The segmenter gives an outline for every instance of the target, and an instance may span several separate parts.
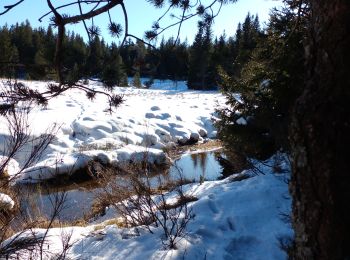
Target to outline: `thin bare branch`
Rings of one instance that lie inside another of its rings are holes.
[[[0,16],[8,12],[12,9],[16,7],[16,6],[20,4],[25,0],[19,0],[19,1],[11,5],[4,6],[5,11],[1,12],[0,15]]]
[[[89,43],[91,41],[90,32],[89,34],[88,28],[86,24],[86,22],[87,21],[83,20],[83,24],[89,39]],[[83,13],[81,4],[81,0],[78,0],[80,14],[82,15]]]

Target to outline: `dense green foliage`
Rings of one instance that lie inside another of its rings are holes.
[[[12,77],[30,79],[56,79],[56,74],[53,62],[54,60],[56,41],[57,36],[53,32],[52,27],[33,29],[28,21],[27,22],[10,26],[3,26],[0,30],[0,76],[5,77]],[[93,38],[90,42],[86,43],[82,37],[74,33],[68,32],[63,41],[63,70],[66,82],[69,84],[74,82],[78,79],[96,77],[100,78],[107,88],[116,85],[125,85],[126,79],[123,63],[120,56],[118,48],[113,43],[109,46],[97,36]]]
[[[193,89],[207,89],[213,87],[215,84],[213,77],[213,70],[210,65],[211,65],[212,56],[213,52],[212,39],[211,23],[203,25],[199,23],[199,29],[197,33],[193,44],[190,49],[189,69],[188,82],[188,86]]]
[[[199,23],[198,30],[193,44],[189,45],[186,41],[182,42],[175,38],[162,39],[159,45],[154,48],[147,46],[141,41],[133,41],[129,38],[122,47],[115,44],[107,44],[96,34],[89,42],[85,42],[81,36],[68,32],[64,39],[63,46],[63,72],[66,82],[70,84],[81,78],[99,78],[107,88],[127,85],[127,77],[142,77],[177,80],[187,80],[189,88],[196,89],[217,89],[219,79],[217,69],[220,66],[232,74],[237,70],[237,66],[232,63],[237,60],[237,65],[247,59],[247,55],[240,46],[244,45],[255,47],[255,43],[245,42],[241,39],[252,39],[246,36],[247,28],[259,26],[258,18],[248,15],[243,27],[240,25],[235,37],[228,37],[224,34],[214,40],[211,29],[211,21]],[[35,29],[27,22],[8,27],[4,25],[0,30],[1,49],[0,56],[0,76],[24,78],[29,79],[56,79],[53,63],[55,52],[56,36],[51,27]],[[258,35],[257,31],[251,30],[253,34]]]
[[[281,11],[275,11],[271,14],[268,29],[264,32],[260,31],[257,23],[248,16],[237,36],[239,45],[233,73],[228,73],[223,69],[219,70],[222,77],[222,90],[228,98],[229,108],[219,111],[222,120],[218,123],[219,135],[224,141],[227,148],[245,156],[264,159],[280,149],[289,150],[287,137],[292,105],[300,94],[303,86],[304,70],[304,60],[302,40],[304,30],[302,26],[302,21],[297,21],[295,14],[286,9]],[[238,101],[236,93],[241,93]]]

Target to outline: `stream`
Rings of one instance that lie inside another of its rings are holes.
[[[103,189],[96,181],[89,181],[77,184],[72,184],[59,188],[54,188],[46,189],[38,185],[20,185],[19,190],[20,194],[23,199],[22,207],[31,218],[36,218],[44,215],[47,217],[51,216],[55,196],[62,195],[65,191],[65,203],[59,217],[62,222],[71,222],[82,218],[87,214],[91,212],[91,208],[95,199]],[[156,186],[160,176],[163,183],[169,181],[185,180],[188,182],[193,182],[210,181],[219,179],[223,170],[217,158],[223,154],[219,149],[210,151],[190,153],[185,153],[178,159],[175,162],[166,173],[156,176],[151,178],[151,185]]]

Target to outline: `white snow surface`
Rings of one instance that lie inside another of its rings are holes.
[[[58,172],[62,173],[85,166],[91,158],[98,158],[107,163],[116,163],[128,160],[136,161],[147,157],[151,162],[162,163],[168,160],[163,151],[166,146],[172,146],[176,143],[184,144],[191,139],[202,141],[204,137],[216,138],[216,131],[212,120],[216,118],[215,108],[225,105],[225,98],[219,92],[197,91],[187,91],[184,82],[179,82],[177,86],[166,81],[157,81],[151,89],[117,88],[113,93],[124,95],[125,102],[113,113],[106,112],[107,104],[106,97],[99,95],[91,102],[82,91],[74,90],[68,91],[50,101],[47,107],[35,107],[28,117],[32,136],[38,136],[54,124],[60,127],[53,142],[37,164],[27,169],[17,177],[16,182],[35,182],[45,179],[51,178]],[[34,89],[45,90],[47,82],[25,81],[23,83]],[[3,119],[0,123],[0,144],[8,133],[6,123]],[[24,153],[20,153],[14,159],[22,166],[24,159]],[[102,88],[96,82],[89,86],[98,89]],[[60,171],[55,171],[56,165]]]
[[[236,123],[240,125],[247,125],[247,121],[242,117],[240,117],[240,118],[236,120]]]
[[[110,260],[119,259],[226,259],[286,259],[287,255],[279,246],[279,238],[285,239],[293,237],[292,228],[283,216],[289,216],[291,207],[291,201],[286,180],[290,170],[287,164],[281,165],[285,173],[275,174],[267,165],[274,164],[271,159],[263,164],[256,163],[256,167],[265,174],[254,175],[250,170],[242,173],[253,177],[239,181],[234,181],[235,175],[222,180],[191,184],[183,186],[185,194],[197,197],[197,201],[189,203],[195,216],[188,224],[185,235],[176,243],[177,249],[167,249],[162,242],[163,233],[161,228],[152,227],[153,234],[147,231],[145,227],[123,228],[107,224],[106,220],[118,217],[112,207],[107,210],[107,214],[84,227],[53,228],[49,230],[45,241],[47,250],[43,259],[50,259],[62,251],[62,237],[72,234],[70,241],[72,245],[67,254],[68,259]],[[61,127],[55,139],[41,159],[34,167],[21,174],[18,181],[33,181],[52,177],[56,163],[62,172],[67,171],[73,166],[77,168],[86,165],[91,158],[96,157],[105,162],[114,163],[147,159],[155,163],[161,163],[167,160],[162,148],[178,142],[185,142],[191,138],[200,141],[205,137],[213,138],[217,134],[212,121],[216,117],[214,109],[225,104],[225,98],[217,92],[189,91],[181,87],[176,90],[168,85],[162,89],[161,84],[152,89],[118,88],[115,92],[124,95],[125,101],[114,114],[105,113],[106,99],[100,96],[91,102],[79,91],[67,92],[51,101],[46,108],[35,108],[29,119],[33,136],[38,136],[54,122]],[[22,154],[18,154],[7,169],[9,175],[17,173],[23,162]],[[8,135],[6,122],[0,120],[0,143]],[[36,229],[31,232],[22,233],[19,238],[33,235],[42,236],[46,231],[42,229]],[[43,90],[46,84],[42,82],[24,82],[32,87]],[[12,204],[8,195],[0,193],[0,201]],[[174,200],[173,194],[165,194],[166,199]],[[37,259],[33,257],[23,255],[25,259]],[[16,235],[3,243],[9,243]],[[0,162],[6,157],[0,157]]]
[[[6,156],[4,156],[0,155],[0,165],[1,167],[5,166],[4,168],[5,174],[6,174],[10,177],[12,177],[16,175],[21,170],[17,161],[11,158],[10,159]]]
[[[285,179],[290,177],[288,173],[276,174],[271,172],[271,168],[258,164],[257,166],[265,175],[253,176],[252,172],[248,171],[243,172],[254,177],[240,181],[233,181],[234,175],[222,181],[212,181],[201,184],[192,184],[184,186],[184,193],[197,197],[197,201],[190,203],[195,217],[189,223],[186,229],[187,233],[177,244],[177,250],[167,250],[161,242],[162,234],[161,228],[152,228],[153,234],[149,233],[145,228],[119,228],[114,225],[110,225],[99,227],[92,225],[85,227],[72,227],[60,229],[56,228],[49,231],[47,241],[50,246],[50,255],[57,253],[61,251],[61,233],[73,233],[72,239],[74,243],[67,256],[71,259],[202,259],[286,259],[287,255],[279,246],[279,238],[287,239],[293,237],[293,232],[289,223],[282,219],[283,214],[290,214],[290,197]],[[45,230],[35,230],[40,234]]]
[[[12,198],[8,195],[3,193],[0,193],[0,207],[1,211],[3,209],[13,209],[13,208],[15,204],[15,203]]]

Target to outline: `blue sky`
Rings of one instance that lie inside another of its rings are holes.
[[[239,0],[237,3],[224,6],[215,21],[213,29],[215,35],[220,35],[225,31],[228,36],[234,35],[238,22],[243,21],[247,13],[258,14],[261,22],[263,23],[267,21],[269,11],[272,7],[280,5],[280,1],[272,0]],[[143,37],[145,31],[150,29],[152,24],[164,11],[164,9],[156,9],[149,4],[146,0],[124,0],[128,12],[129,20],[129,32],[141,38]],[[42,26],[45,27],[49,24],[49,16],[43,19],[42,24],[37,19],[49,10],[45,0],[25,0],[22,4],[17,7],[6,14],[0,17],[0,25],[8,24],[9,25],[22,22],[28,19],[34,27]],[[186,37],[190,43],[193,39],[197,30],[196,24],[198,19],[194,18],[184,23],[180,34],[183,41]],[[108,18],[107,15],[102,15],[95,20],[95,24],[100,26],[103,37],[109,42],[113,40],[118,43],[119,39],[114,39],[110,37],[106,30]],[[111,14],[114,20],[122,24],[124,20],[120,9],[118,6]],[[68,30],[72,30],[87,38],[82,25],[68,26]],[[177,33],[177,29],[171,29],[164,32],[164,37],[167,38]],[[17,0],[1,0],[0,13],[3,9],[3,6],[9,4],[13,3]],[[160,26],[164,26],[173,22],[175,20],[167,17]],[[53,0],[54,5],[65,3],[69,0]],[[63,12],[72,13],[77,9],[70,7]],[[203,0],[203,3],[210,1]]]

